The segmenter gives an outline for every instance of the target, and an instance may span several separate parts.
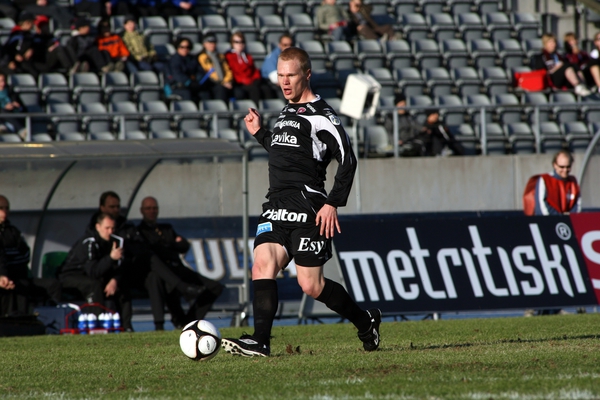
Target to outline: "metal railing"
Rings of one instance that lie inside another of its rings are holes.
[[[27,130],[25,141],[32,141],[32,122],[36,119],[47,121],[52,125],[52,119],[62,118],[71,119],[75,118],[82,122],[87,118],[96,119],[104,117],[114,122],[117,129],[115,139],[122,140],[126,138],[126,123],[127,118],[149,121],[154,117],[159,118],[169,117],[171,121],[176,121],[182,118],[201,118],[206,126],[208,137],[218,138],[219,126],[219,118],[227,117],[232,119],[234,129],[237,129],[239,142],[242,146],[247,138],[243,137],[239,128],[243,121],[244,111],[199,112],[189,112],[171,111],[167,113],[150,114],[141,112],[129,113],[110,112],[106,114],[90,113],[61,114],[55,113],[24,113],[4,114],[7,118],[24,119]],[[488,136],[485,122],[489,113],[493,113],[499,107],[507,110],[520,110],[525,117],[532,116],[532,118],[522,122],[530,122],[535,142],[536,153],[542,153],[541,142],[543,132],[540,132],[540,111],[551,111],[556,108],[583,109],[587,107],[596,107],[600,109],[600,103],[589,103],[554,103],[542,105],[525,104],[513,105],[496,104],[488,105],[460,105],[455,106],[437,105],[402,107],[410,114],[416,114],[425,113],[430,110],[439,110],[442,115],[446,112],[461,110],[467,114],[474,114],[479,113],[479,135],[474,137],[479,142],[481,155],[487,155]],[[398,108],[390,106],[386,107],[380,106],[377,110],[377,115],[391,114],[393,119],[393,155],[399,158],[398,135]],[[271,117],[279,113],[271,110],[259,110],[265,122]],[[476,124],[472,122],[466,122],[475,128]],[[179,138],[182,132],[177,130]],[[350,129],[349,125],[346,129]]]

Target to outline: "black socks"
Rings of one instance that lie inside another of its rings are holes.
[[[343,286],[336,282],[329,279],[325,278],[325,283],[322,293],[315,299],[325,304],[326,306],[354,324],[357,328],[359,332],[364,332],[370,329],[371,323],[368,314],[360,308],[350,296]]]
[[[254,331],[253,338],[262,344],[270,345],[271,332],[273,323],[278,307],[278,292],[277,281],[270,279],[253,280],[254,290],[253,308],[254,318]]]

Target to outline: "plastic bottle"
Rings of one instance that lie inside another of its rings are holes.
[[[110,329],[112,326],[112,315],[109,313],[102,313],[100,316],[100,325],[105,329]]]
[[[95,314],[91,314],[91,313],[87,315],[88,323],[88,328],[91,330],[96,328],[97,326],[97,318]]]
[[[121,327],[120,314],[117,312],[112,315],[113,328],[115,328],[115,333],[118,333],[119,331],[118,329]]]
[[[88,327],[87,322],[87,315],[83,313],[81,313],[78,318],[78,325],[79,333],[82,334],[86,334],[88,333],[87,328]]]

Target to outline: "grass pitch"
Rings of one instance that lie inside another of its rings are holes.
[[[91,398],[114,399],[276,399],[532,399],[600,399],[600,314],[585,314],[526,318],[502,318],[405,322],[384,322],[381,327],[382,341],[380,351],[365,354],[351,324],[276,326],[273,331],[272,358],[237,358],[223,352],[208,362],[197,362],[187,359],[179,349],[177,331],[85,336],[49,336],[0,339],[0,398],[37,399],[76,399]],[[223,336],[239,336],[243,328],[220,329]]]

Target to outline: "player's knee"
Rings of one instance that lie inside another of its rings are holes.
[[[316,298],[321,294],[323,288],[322,287],[319,283],[311,280],[307,280],[303,281],[299,281],[299,284],[302,289],[303,293],[311,297]]]

